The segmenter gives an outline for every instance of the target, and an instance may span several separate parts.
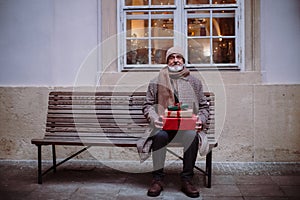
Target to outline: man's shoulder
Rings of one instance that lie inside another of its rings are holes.
[[[196,83],[201,83],[201,80],[195,76],[191,74],[190,75],[186,77],[189,82]]]
[[[153,78],[149,81],[149,85],[152,86],[150,85],[154,86],[158,84],[158,76],[157,76]]]
[[[158,76],[156,76],[150,80],[150,83],[157,83],[158,81]]]

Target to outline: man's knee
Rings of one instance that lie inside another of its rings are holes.
[[[157,151],[165,147],[168,143],[168,133],[164,131],[160,130],[161,131],[157,131],[153,136],[153,140],[152,149],[153,151]]]
[[[153,147],[156,148],[160,148],[167,145],[169,141],[169,136],[167,132],[162,130],[158,131],[157,131],[153,137]]]
[[[199,142],[196,131],[188,130],[190,131],[184,131],[186,132],[182,133],[183,139],[182,137],[182,141],[184,145],[189,145],[187,146],[193,145],[197,146]]]
[[[164,141],[168,141],[168,139],[169,137],[167,132],[162,130],[160,130],[156,132],[154,136],[154,139],[157,140]]]
[[[196,131],[190,130],[185,131],[183,134],[182,132],[183,137],[189,140],[194,140],[194,139],[198,137],[196,137],[197,135]]]

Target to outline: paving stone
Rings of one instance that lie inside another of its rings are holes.
[[[244,200],[293,200],[287,197],[244,197]]]
[[[256,185],[260,185],[264,184],[266,185],[270,185],[274,184],[274,181],[270,178],[272,177],[264,175],[260,176],[253,176],[248,175],[244,176],[234,176],[234,177],[236,184]]]
[[[300,176],[271,176],[271,178],[276,184],[281,185],[298,185],[300,189]]]
[[[206,196],[202,199],[207,200],[244,200],[244,198],[242,197],[231,197],[233,196],[227,197],[219,197],[221,196],[216,197]]]
[[[201,188],[200,192],[202,193],[204,197],[209,196],[210,196],[217,197],[215,196],[222,197],[237,197],[242,196],[242,195],[237,185],[214,185],[210,188]]]
[[[279,186],[275,185],[238,185],[239,188],[242,194],[242,196],[262,197],[284,197],[285,195],[283,191],[281,190]]]
[[[212,177],[212,185],[229,184],[229,185],[231,184],[232,185],[236,183],[234,176],[230,175],[216,175]]]
[[[284,192],[286,196],[291,197],[298,197],[300,200],[300,190],[299,192],[300,187],[298,186],[280,186],[280,187]]]
[[[70,199],[75,200],[116,200],[117,198],[117,196],[115,195],[113,195],[109,193],[88,193],[82,192],[80,193],[76,193],[71,195],[70,198]]]
[[[117,200],[159,200],[163,199],[162,195],[161,195],[157,197],[148,197],[147,195],[143,194],[144,195],[130,194],[119,194],[117,198]]]

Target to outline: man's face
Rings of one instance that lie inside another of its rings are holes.
[[[168,58],[168,66],[171,71],[178,71],[182,70],[184,62],[184,60],[181,54],[179,54],[173,53],[175,54],[171,54]]]
[[[175,54],[171,54],[168,58],[168,66],[183,65],[184,63],[182,55],[174,53]]]

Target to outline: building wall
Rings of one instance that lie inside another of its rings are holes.
[[[0,85],[19,85],[17,86],[38,85],[73,85],[74,79],[81,64],[90,52],[96,47],[98,38],[98,0],[37,0],[0,0],[0,20],[1,28],[0,33],[1,55],[0,60],[1,66],[0,81]],[[95,76],[89,78],[91,84],[95,83]],[[96,71],[98,65],[94,64]]]
[[[279,0],[265,0],[261,1],[261,10],[266,12],[261,12],[261,31],[262,35],[261,46],[261,53],[263,58],[262,63],[262,73],[264,82],[270,84],[286,83],[291,84],[300,82],[300,66],[299,68],[300,59],[299,55],[300,41],[300,2],[296,0],[289,0],[285,3]]]
[[[45,125],[47,106],[47,96],[49,92],[57,89],[68,90],[78,89],[91,90],[140,90],[145,91],[149,80],[155,76],[158,72],[118,72],[116,59],[117,51],[116,35],[117,30],[116,23],[117,18],[116,7],[116,1],[84,0],[26,0],[1,0],[0,5],[0,69],[0,159],[36,159],[37,154],[36,147],[30,144],[30,139],[43,137]],[[281,37],[282,33],[268,28],[265,24],[273,24],[275,19],[281,21],[280,14],[277,18],[273,12],[265,12],[278,8],[279,4],[283,4],[281,8],[285,20],[289,20],[289,24],[299,24],[298,10],[291,9],[299,4],[297,0],[289,0],[294,6],[290,8],[285,2],[276,0],[273,8],[270,2],[256,0],[254,1],[245,1],[245,43],[246,47],[244,71],[210,72],[193,72],[204,82],[206,90],[210,90],[216,94],[216,112],[217,134],[219,138],[219,145],[216,149],[213,161],[300,161],[300,128],[298,122],[300,118],[300,103],[299,58],[293,54],[298,48],[297,44],[285,46],[284,56],[288,59],[284,72],[281,70],[284,62],[279,54],[283,51],[271,45],[279,40],[288,44],[292,44],[298,39],[299,27],[295,26],[296,36],[291,29],[287,30],[289,37]],[[135,149],[100,148],[97,154],[97,158],[111,160],[136,160],[137,156]],[[58,147],[58,157],[62,157],[70,152],[74,151],[74,147]],[[50,148],[44,148],[45,159],[50,159]],[[81,159],[94,158],[88,152],[77,158]],[[292,15],[285,15],[291,11]]]

